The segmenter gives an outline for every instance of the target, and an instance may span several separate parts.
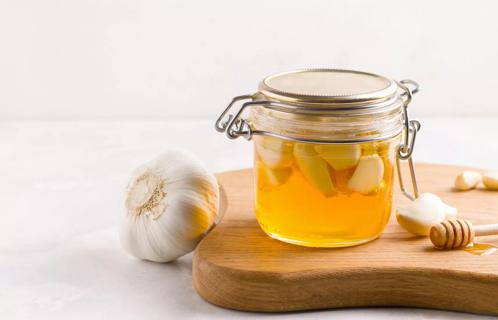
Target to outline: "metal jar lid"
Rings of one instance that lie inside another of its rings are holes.
[[[270,100],[299,105],[320,107],[326,109],[332,109],[345,106],[358,107],[362,107],[366,105],[372,105],[384,101],[392,99],[396,94],[399,88],[396,82],[385,77],[371,73],[350,70],[334,69],[304,69],[280,73],[266,77],[259,85],[259,93]]]

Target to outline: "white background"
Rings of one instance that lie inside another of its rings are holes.
[[[296,68],[322,66],[351,68],[375,72],[397,79],[412,78],[422,83],[423,90],[413,111],[415,115],[498,115],[495,105],[496,79],[498,72],[498,25],[496,21],[497,1],[317,1],[243,1],[97,0],[64,1],[60,0],[1,0],[0,5],[0,118],[7,119],[137,119],[214,118],[231,96],[254,92],[259,80],[271,73]]]
[[[124,253],[119,245],[117,227],[123,213],[124,190],[133,169],[169,147],[186,149],[194,153],[214,172],[251,166],[251,148],[247,140],[230,141],[213,130],[213,121],[233,95],[253,92],[262,77],[275,72],[302,67],[341,67],[376,72],[396,79],[413,78],[423,85],[410,110],[423,123],[415,151],[415,160],[498,169],[498,114],[495,99],[498,65],[497,1],[262,1],[72,0],[0,0],[0,298],[0,319],[179,319],[272,318],[276,316],[230,311],[205,303],[191,286],[191,255],[169,264],[157,264],[140,261]],[[278,319],[483,319],[487,317],[430,310],[377,308],[322,311],[279,315]]]

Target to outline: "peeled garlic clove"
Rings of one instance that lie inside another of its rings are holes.
[[[444,213],[445,219],[455,218],[457,215],[457,209],[448,205],[442,201],[440,197],[432,193],[423,193],[412,203],[412,207],[414,207],[416,211],[421,212],[425,212],[430,215],[434,210],[442,211]]]
[[[263,166],[263,168],[262,169],[269,184],[274,187],[284,184],[289,179],[292,174],[292,168],[281,168],[273,169]]]
[[[368,194],[377,189],[380,185],[382,181],[384,173],[384,164],[381,158],[376,154],[365,156],[361,157],[357,166],[351,178],[348,183],[348,188],[353,191],[358,192],[362,194]]]
[[[457,176],[455,180],[454,185],[455,189],[462,191],[473,189],[481,182],[482,178],[481,174],[479,172],[473,171],[467,170],[469,171],[464,171]]]
[[[457,209],[448,205],[441,200],[437,195],[430,193],[423,193],[415,200],[417,209],[420,211],[425,211],[428,207],[432,207],[436,208],[438,206],[441,208],[445,216],[445,219],[455,218],[457,215]]]
[[[328,197],[334,194],[335,188],[332,182],[326,161],[320,157],[311,144],[299,143],[294,144],[294,156],[297,164],[300,170],[306,179],[321,192],[324,196]]]
[[[315,149],[320,156],[325,160],[336,170],[340,170],[350,168],[355,166],[358,162],[360,158],[361,154],[361,150],[358,144],[330,144],[328,145],[319,145],[315,146]]]
[[[204,168],[201,162],[188,153],[180,151],[167,151],[154,160],[139,167],[135,172],[128,186],[125,202],[126,212],[120,230],[120,237],[122,245],[127,252],[141,259],[159,262],[165,262],[173,260],[193,250],[197,244],[220,219],[222,214],[219,210],[220,202],[220,193],[216,178]]]
[[[456,209],[446,204],[437,196],[431,193],[422,194],[410,204],[406,206],[398,208],[396,214],[397,221],[404,229],[413,234],[418,235],[425,236],[429,235],[430,229],[432,226],[447,219],[456,217],[457,211]]]
[[[430,230],[432,226],[444,220],[444,214],[432,215],[420,215],[418,214],[408,207],[400,207],[397,212],[396,217],[399,224],[407,231],[411,233],[416,235],[425,236],[429,235]]]
[[[483,174],[482,179],[483,183],[485,186],[487,188],[491,190],[498,190],[498,171],[493,171],[495,172],[487,172]]]
[[[255,142],[255,146],[256,152],[260,160],[269,168],[279,168],[283,167],[290,166],[292,162],[292,144],[285,140],[273,137],[259,137]]]

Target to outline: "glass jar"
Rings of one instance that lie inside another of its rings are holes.
[[[216,123],[216,128],[232,139],[242,136],[254,140],[255,212],[260,226],[269,236],[289,243],[314,247],[339,247],[357,245],[375,239],[381,234],[389,219],[392,208],[392,198],[395,162],[408,159],[415,196],[411,195],[403,186],[402,174],[398,171],[403,192],[412,199],[418,194],[411,155],[416,134],[421,125],[417,121],[408,119],[407,107],[414,93],[418,91],[418,84],[410,80],[397,82],[382,76],[358,71],[330,69],[307,69],[276,74],[266,78],[260,83],[258,93],[235,97]],[[246,100],[236,114],[228,114],[234,104],[242,100]]]

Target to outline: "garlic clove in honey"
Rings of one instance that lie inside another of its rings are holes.
[[[487,189],[494,190],[498,190],[498,171],[493,171],[495,172],[487,172],[483,174],[482,179],[484,185]]]
[[[289,166],[292,164],[292,152],[293,148],[291,143],[282,139],[268,136],[269,137],[263,136],[265,137],[258,137],[255,142],[255,146],[256,152],[260,160],[269,168],[279,168]]]
[[[477,185],[481,182],[482,178],[481,174],[479,172],[468,170],[461,172],[456,178],[454,184],[455,189],[462,191],[464,191],[476,188]]]
[[[336,170],[341,170],[353,167],[357,164],[360,158],[361,154],[361,147],[357,144],[331,144],[325,145],[315,145],[315,149],[320,156],[325,160]]]
[[[269,185],[275,187],[284,184],[289,179],[292,174],[292,168],[289,167],[285,168],[278,168],[272,169],[267,167],[263,165],[262,168],[263,171],[267,181]]]
[[[424,193],[407,206],[398,207],[396,213],[396,217],[399,224],[407,231],[413,234],[423,236],[428,236],[432,226],[446,219],[455,218],[457,214],[457,209],[446,204],[437,196],[431,193]]]
[[[363,194],[368,194],[378,189],[381,184],[384,174],[384,163],[382,159],[376,154],[361,157],[355,170],[351,178],[348,182],[348,188],[353,191]]]
[[[304,177],[326,197],[332,196],[335,192],[335,188],[332,182],[326,161],[321,158],[315,150],[313,145],[304,143],[296,143],[294,146],[294,155],[297,165]]]
[[[190,154],[180,151],[169,151],[162,154],[157,158],[139,167],[134,173],[128,186],[125,202],[125,215],[120,228],[120,237],[122,245],[127,252],[141,259],[159,262],[167,262],[191,252],[197,244],[221,218],[222,214],[219,210],[220,202],[220,195],[219,188],[216,178],[206,170],[200,161]]]

